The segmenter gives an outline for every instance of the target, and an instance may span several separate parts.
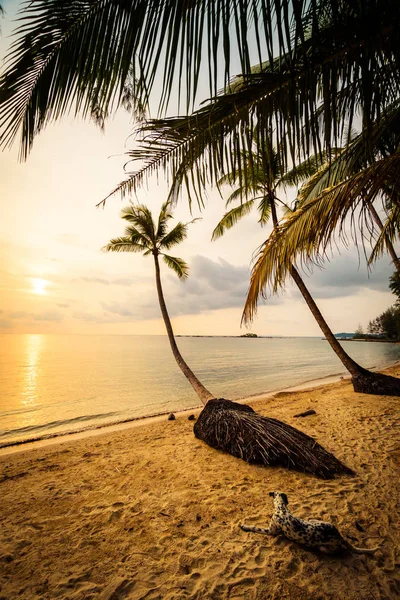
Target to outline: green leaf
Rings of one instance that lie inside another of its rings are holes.
[[[184,279],[188,277],[189,271],[188,265],[181,258],[175,257],[170,256],[165,254],[162,254],[165,264],[170,268],[177,274],[180,279]]]

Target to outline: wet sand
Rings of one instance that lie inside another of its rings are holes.
[[[0,457],[1,536],[0,545],[0,599],[145,599],[251,600],[278,599],[394,599],[400,596],[399,526],[400,472],[399,399],[355,394],[348,380],[303,390],[282,392],[250,403],[259,413],[280,419],[311,435],[357,473],[356,477],[325,481],[286,469],[256,467],[210,448],[193,436],[193,423],[182,413],[174,422],[163,418],[116,431],[102,430],[101,434],[49,444]],[[272,538],[241,531],[238,523],[265,525],[272,513],[271,490],[282,490],[289,496],[289,507],[298,516],[332,521],[352,544],[365,547],[382,546],[373,556],[349,554],[330,556],[308,550],[280,536]],[[297,420],[293,415],[312,408],[317,414]],[[400,365],[387,371],[400,377]]]

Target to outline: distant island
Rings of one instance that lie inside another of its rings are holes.
[[[339,333],[335,333],[334,336],[338,339],[351,339],[354,337],[355,333],[350,333],[343,332]]]
[[[257,334],[253,333],[248,333],[241,335],[238,337],[245,338],[256,338],[258,337]]]

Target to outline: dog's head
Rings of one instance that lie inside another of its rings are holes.
[[[271,491],[273,492],[269,492],[269,496],[273,497],[274,499],[283,502],[283,504],[288,505],[288,498],[286,494],[282,492],[278,491]]]

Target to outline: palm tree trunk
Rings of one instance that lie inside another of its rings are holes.
[[[176,344],[171,322],[169,317],[165,302],[161,283],[160,270],[158,258],[158,253],[154,252],[154,256],[156,276],[156,284],[159,302],[162,314],[166,328],[169,341],[175,360],[183,373],[204,405],[211,399],[216,398],[202,384],[184,360]]]
[[[298,272],[292,264],[290,271],[292,277],[316,320],[326,339],[342,363],[352,376],[352,382],[354,391],[372,394],[400,396],[400,380],[396,378],[369,371],[360,366],[346,353],[341,345],[332,332]],[[270,201],[273,226],[277,227],[278,221],[275,203],[274,194],[270,192]]]

